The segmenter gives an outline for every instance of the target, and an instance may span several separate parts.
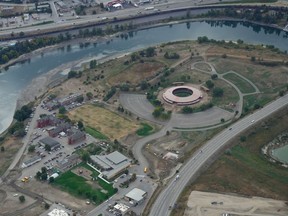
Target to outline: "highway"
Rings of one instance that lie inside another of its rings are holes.
[[[180,178],[176,181],[171,181],[167,186],[161,193],[157,199],[152,207],[149,216],[162,215],[170,216],[171,210],[169,210],[169,206],[173,207],[177,200],[180,194],[188,183],[192,179],[197,176],[198,172],[213,155],[219,150],[228,144],[230,140],[263,119],[275,112],[288,105],[288,93],[286,95],[278,99],[256,112],[252,114],[241,119],[237,122],[231,126],[231,130],[227,129],[223,131],[215,137],[209,141],[191,157],[187,163],[180,169],[179,174]]]

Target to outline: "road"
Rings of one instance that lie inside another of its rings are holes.
[[[169,206],[174,206],[180,194],[191,179],[193,179],[205,164],[215,153],[226,145],[227,145],[230,140],[256,123],[262,120],[273,113],[288,105],[288,93],[286,95],[280,98],[273,102],[256,112],[240,120],[231,126],[231,130],[227,129],[223,131],[218,135],[209,141],[191,157],[187,163],[181,168],[179,172],[180,178],[176,181],[170,182],[167,186],[161,193],[154,204],[150,212],[150,216],[161,215],[170,215]],[[253,123],[250,121],[254,120]]]
[[[56,10],[54,3],[50,3],[52,14],[51,18],[50,18],[45,21],[53,21],[53,23],[49,24],[33,26],[32,25],[24,26],[20,28],[6,28],[0,29],[0,35],[10,35],[12,32],[16,35],[22,32],[26,33],[33,32],[40,32],[38,31],[49,32],[57,30],[55,29],[60,29],[64,31],[65,29],[73,27],[90,24],[95,24],[98,22],[102,22],[104,17],[112,20],[115,18],[119,19],[128,18],[136,18],[139,14],[143,15],[154,14],[158,17],[143,17],[139,19],[133,21],[134,24],[145,21],[156,20],[170,17],[170,14],[161,14],[158,10],[161,12],[169,11],[177,9],[181,9],[185,10],[190,7],[192,7],[217,3],[220,0],[208,0],[204,2],[200,2],[199,0],[187,0],[175,1],[169,0],[167,1],[159,1],[159,4],[145,4],[138,7],[134,7],[128,8],[121,10],[117,10],[113,12],[108,12],[101,14],[85,16],[81,16],[78,20],[75,16],[75,19],[67,20],[64,22],[58,22],[60,19]],[[144,9],[149,6],[153,6],[156,10],[146,10]],[[192,12],[195,13],[200,14],[209,9],[205,9],[203,12],[201,9],[197,12]],[[186,15],[186,10],[180,13],[182,14]],[[223,0],[223,2],[227,1],[231,2],[231,0]]]

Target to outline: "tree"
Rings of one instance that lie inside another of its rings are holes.
[[[49,183],[53,183],[55,179],[54,178],[53,176],[49,178]]]
[[[75,71],[70,71],[68,74],[68,79],[69,79],[73,78],[77,76],[77,72]]]
[[[35,145],[30,145],[28,148],[28,152],[34,152],[35,150]]]
[[[26,196],[23,195],[19,196],[19,201],[22,203],[26,202],[25,201],[25,197]]]
[[[217,87],[215,88],[214,88],[213,92],[213,96],[216,97],[222,97],[224,92],[225,91],[221,88]]]
[[[39,171],[38,171],[35,176],[36,178],[36,179],[40,180],[41,178],[42,173]]]
[[[61,114],[65,114],[67,111],[65,107],[64,106],[60,106],[62,107],[59,107],[59,113]]]
[[[209,89],[212,89],[214,87],[214,83],[210,80],[209,80],[205,82],[207,83],[206,84]]]
[[[90,100],[93,98],[93,94],[91,92],[87,92],[86,95],[89,101]]]
[[[84,99],[83,95],[81,95],[76,98],[76,102],[81,103],[85,100]]]
[[[81,157],[83,161],[87,162],[90,161],[90,154],[86,151],[83,152]]]
[[[5,150],[4,146],[1,146],[1,152],[4,152]]]
[[[245,142],[246,140],[246,136],[241,136],[240,139],[241,142]]]
[[[188,106],[184,106],[182,109],[182,113],[187,114],[192,113],[193,112],[193,108]]]
[[[212,76],[211,74],[211,79],[214,80],[218,78],[218,75],[217,74],[213,74]]]
[[[41,180],[45,181],[49,178],[48,177],[47,173],[42,173],[41,178]]]
[[[156,118],[160,117],[163,111],[163,108],[161,107],[156,107],[153,112],[152,115]]]
[[[47,203],[45,203],[44,207],[45,209],[49,209],[50,207],[51,206]]]
[[[145,81],[141,81],[140,86],[141,90],[144,90],[148,88],[148,84],[147,81],[143,80]]]
[[[145,51],[146,58],[147,57],[153,57],[155,54],[155,48],[153,47],[148,47]]]
[[[46,167],[42,167],[41,170],[42,173],[47,173],[47,168]]]
[[[90,69],[92,69],[96,68],[97,64],[97,61],[95,60],[91,60],[90,63]]]
[[[51,146],[47,144],[45,146],[45,150],[47,151],[51,151]]]
[[[80,130],[82,130],[84,127],[84,125],[82,121],[78,121],[77,125]]]

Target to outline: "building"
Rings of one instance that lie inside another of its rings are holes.
[[[58,101],[57,100],[53,100],[48,102],[45,104],[45,106],[49,111],[51,111],[60,107],[60,105]]]
[[[69,123],[65,122],[61,123],[51,130],[48,131],[49,136],[54,137],[58,136],[61,132],[67,132],[67,130],[71,128],[71,125]]]
[[[65,210],[59,209],[54,209],[46,215],[51,216],[69,216],[69,215]]]
[[[32,158],[24,162],[23,162],[21,167],[24,168],[28,167],[40,161],[41,161],[42,157],[41,159],[41,156],[36,156]]]
[[[108,179],[108,180],[111,179],[122,172],[126,169],[131,165],[131,160],[122,154],[117,151],[115,151],[107,155],[93,155],[92,154],[91,159],[96,166],[100,169],[104,177]]]
[[[52,115],[49,115],[45,116],[37,120],[37,128],[41,128],[49,126],[54,126],[60,123],[61,121],[62,120],[58,119]]]
[[[60,147],[61,146],[60,143],[53,139],[49,137],[48,137],[41,139],[39,142],[39,144],[45,147],[46,145],[50,146],[51,150],[53,150]]]
[[[147,195],[147,192],[144,191],[138,188],[135,188],[130,191],[130,192],[125,195],[124,199],[130,202],[131,204],[136,205],[137,205],[143,202]]]
[[[72,144],[80,142],[85,140],[86,138],[86,133],[79,130],[73,130],[73,131],[68,133],[68,144]]]
[[[80,157],[76,154],[72,154],[71,156],[67,157],[62,160],[58,162],[57,161],[56,167],[59,171],[64,172],[65,172],[75,166],[79,164],[80,162],[81,164],[81,160]]]
[[[129,209],[129,206],[126,205],[121,203],[117,203],[117,204],[113,206],[114,210],[117,212],[122,214],[122,215],[126,213]]]
[[[83,97],[83,95],[79,93],[75,93],[77,94],[73,94],[69,96],[58,100],[58,101],[60,105],[61,106],[65,106],[69,105],[74,102],[78,101],[79,99]]]

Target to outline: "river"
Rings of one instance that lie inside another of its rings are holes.
[[[212,21],[206,22],[191,22],[189,26],[185,23],[163,26],[141,30],[134,32],[133,36],[127,39],[115,38],[109,43],[103,42],[96,45],[92,44],[81,49],[78,45],[74,45],[69,49],[61,49],[45,52],[45,54],[35,56],[28,61],[21,63],[14,64],[0,74],[0,134],[8,128],[12,121],[17,102],[21,91],[26,88],[33,79],[61,65],[84,58],[105,57],[115,54],[129,52],[149,46],[172,41],[187,40],[194,40],[201,36],[207,36],[211,39],[222,40],[236,40],[240,39],[247,43],[256,44],[265,44],[273,45],[283,51],[288,51],[288,46],[287,33],[273,28],[240,22],[232,22],[228,21],[222,22]]]

